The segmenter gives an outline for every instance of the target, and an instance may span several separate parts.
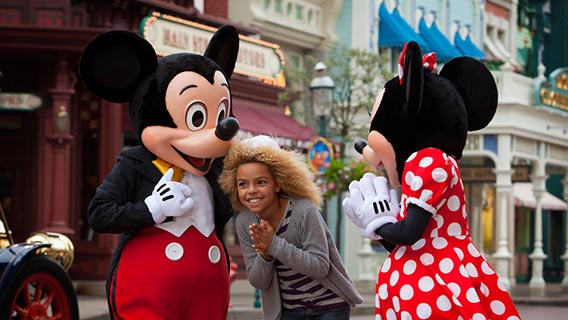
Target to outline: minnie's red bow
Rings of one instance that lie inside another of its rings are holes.
[[[423,55],[422,59],[423,65],[426,68],[430,69],[431,72],[435,73],[437,72],[436,59],[436,52],[432,52],[427,54]],[[406,43],[401,54],[398,65],[399,71],[399,80],[401,85],[402,85],[404,74],[404,57],[405,59],[408,43]]]

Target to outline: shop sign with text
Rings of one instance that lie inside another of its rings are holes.
[[[38,108],[42,105],[42,101],[40,97],[34,94],[28,93],[20,93],[0,92],[0,109],[5,110],[14,110],[25,111],[34,110]]]
[[[164,14],[154,12],[142,20],[140,27],[140,32],[144,38],[152,44],[158,55],[163,56],[175,53],[185,52],[203,54],[216,28]],[[285,87],[285,80],[283,70],[285,62],[283,55],[278,45],[245,36],[239,35],[240,39],[239,50],[235,68],[235,72],[246,76],[255,78],[271,85]]]
[[[558,68],[551,73],[546,81],[543,81],[536,84],[535,95],[536,104],[557,108],[568,112],[568,68]]]

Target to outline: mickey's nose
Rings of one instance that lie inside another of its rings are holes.
[[[237,133],[240,127],[239,123],[236,118],[230,117],[225,119],[224,119],[220,122],[218,124],[215,131],[215,134],[220,140],[227,141],[231,140]]]

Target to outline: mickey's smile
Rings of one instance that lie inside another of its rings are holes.
[[[192,166],[198,170],[202,172],[206,172],[209,168],[209,166],[211,162],[211,158],[198,158],[187,155],[183,153],[175,147],[176,146],[171,145],[174,150],[187,162]]]

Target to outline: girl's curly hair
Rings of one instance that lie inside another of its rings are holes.
[[[255,146],[241,142],[235,142],[224,159],[224,168],[219,180],[220,185],[223,191],[228,194],[231,202],[238,212],[245,208],[239,201],[236,180],[237,169],[240,165],[248,163],[262,163],[267,165],[276,182],[281,188],[280,193],[290,197],[308,199],[319,209],[321,208],[322,198],[321,191],[314,181],[314,175],[309,169],[299,153],[292,151],[275,148],[271,146]]]

